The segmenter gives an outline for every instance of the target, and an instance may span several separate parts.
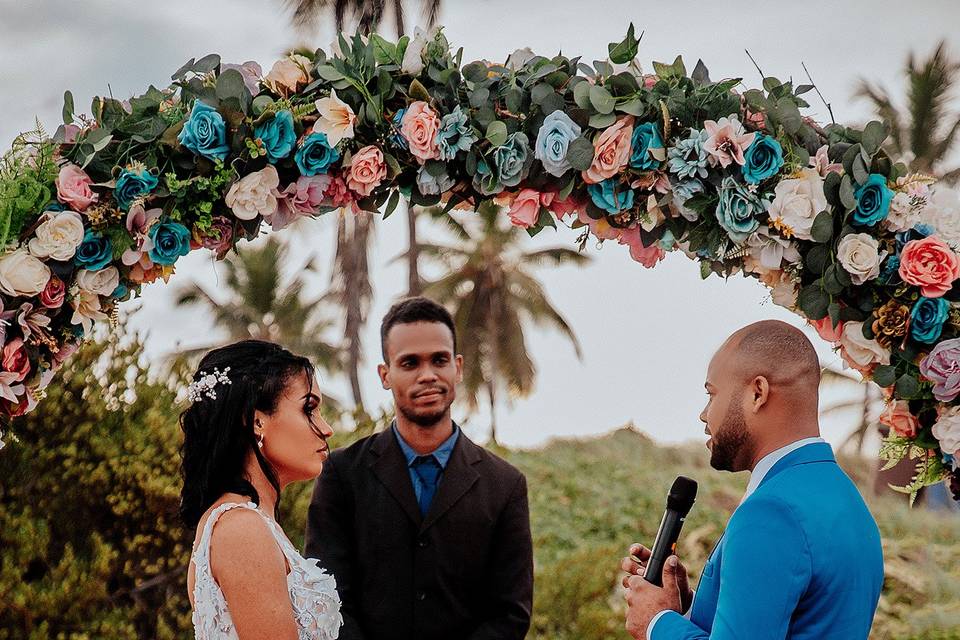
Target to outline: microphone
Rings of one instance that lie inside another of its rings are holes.
[[[675,553],[677,541],[684,521],[695,501],[698,486],[696,481],[688,477],[678,476],[674,482],[667,497],[665,511],[645,570],[644,577],[648,582],[658,586],[662,586],[662,572],[667,558]]]

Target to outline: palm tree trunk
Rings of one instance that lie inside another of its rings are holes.
[[[420,277],[418,266],[419,258],[419,249],[416,226],[417,212],[415,206],[408,202],[407,207],[408,247],[407,257],[408,263],[408,296],[419,296],[422,292],[422,281]]]
[[[497,435],[496,412],[495,385],[495,380],[489,380],[486,386],[488,391],[491,418],[490,435],[490,444],[494,447],[498,447]]]
[[[489,379],[487,385],[489,397],[491,417],[491,429],[490,442],[494,447],[498,446],[496,416],[496,385],[499,372],[499,357],[497,325],[498,311],[497,296],[495,291],[491,299],[491,308],[486,320],[486,340],[489,347]]]
[[[369,215],[361,214],[342,213],[338,227],[338,240],[337,259],[341,290],[339,295],[344,313],[344,337],[346,342],[347,360],[347,369],[354,403],[359,410],[364,410],[359,374],[362,357],[361,331],[365,323],[365,310],[371,294],[371,287],[367,257],[369,236],[371,222]]]

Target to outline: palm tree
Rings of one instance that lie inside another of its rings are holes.
[[[293,8],[293,22],[298,28],[309,30],[314,28],[321,16],[329,12],[333,13],[337,31],[343,31],[346,25],[355,23],[360,31],[367,33],[378,31],[387,11],[387,6],[391,5],[394,16],[398,38],[405,34],[405,16],[402,0],[394,0],[390,3],[385,0],[285,0],[286,5]],[[436,24],[442,4],[442,0],[424,0],[423,9],[429,28]]]
[[[822,370],[821,381],[821,388],[837,387],[859,395],[835,403],[821,410],[820,415],[824,417],[853,410],[857,410],[859,414],[859,421],[856,427],[846,438],[840,448],[842,449],[852,446],[857,454],[862,451],[865,438],[870,431],[877,429],[878,425],[876,418],[882,409],[883,403],[883,398],[878,386],[871,382],[863,382],[852,374],[828,368]]]
[[[178,306],[202,306],[212,313],[216,325],[226,331],[228,337],[224,343],[249,338],[268,340],[282,344],[293,351],[307,356],[322,370],[331,375],[342,372],[343,358],[341,349],[325,341],[324,336],[333,323],[324,316],[323,298],[303,300],[304,274],[313,271],[312,258],[288,281],[283,277],[282,266],[287,260],[287,247],[273,235],[259,247],[246,247],[224,260],[225,272],[220,288],[222,295],[214,296],[196,281],[179,291],[176,300]],[[217,345],[213,344],[202,348],[188,349],[177,353],[181,358],[191,359]]]
[[[945,42],[941,41],[931,56],[919,62],[910,53],[905,71],[907,81],[906,108],[897,107],[890,98],[890,92],[862,79],[855,95],[871,102],[879,118],[889,124],[888,150],[892,157],[909,159],[913,169],[939,177],[948,184],[960,180],[960,166],[948,169],[943,166],[954,149],[960,129],[960,117],[948,109],[958,82],[960,62],[949,59]]]
[[[476,215],[479,229],[471,230],[447,215],[443,215],[461,242],[456,246],[420,244],[423,257],[436,261],[445,268],[445,275],[425,284],[424,293],[451,308],[459,338],[459,348],[464,357],[464,383],[465,399],[470,410],[477,409],[481,390],[486,392],[491,414],[491,442],[497,444],[496,407],[500,388],[504,386],[511,397],[524,397],[532,391],[537,371],[526,344],[525,329],[530,323],[555,329],[567,337],[574,347],[577,357],[582,358],[579,342],[569,324],[549,300],[541,284],[531,272],[531,268],[542,265],[585,264],[590,258],[568,248],[555,247],[525,252],[520,245],[525,233],[516,227],[504,224],[498,206],[484,205]]]

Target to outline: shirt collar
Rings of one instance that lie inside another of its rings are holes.
[[[741,501],[741,503],[747,499],[759,486],[763,479],[780,460],[789,454],[807,445],[817,443],[825,443],[824,439],[820,437],[812,437],[796,441],[778,449],[764,456],[757,464],[751,473],[750,479],[745,493]]]
[[[459,428],[454,422],[452,434],[432,452],[424,455],[433,455],[441,467],[445,469],[453,450],[459,435]],[[394,421],[392,427],[394,434],[407,462],[408,468],[420,456],[402,437]]]

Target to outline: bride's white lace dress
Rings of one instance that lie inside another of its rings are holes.
[[[194,607],[192,618],[197,640],[235,640],[238,636],[223,595],[210,570],[210,542],[213,526],[222,514],[234,508],[250,509],[262,516],[286,558],[290,568],[287,578],[288,589],[298,629],[299,640],[334,640],[338,636],[342,621],[339,598],[334,577],[328,574],[313,560],[303,558],[289,541],[278,524],[261,511],[253,502],[241,503],[226,503],[216,508],[209,516],[193,554],[191,561],[195,566]]]

